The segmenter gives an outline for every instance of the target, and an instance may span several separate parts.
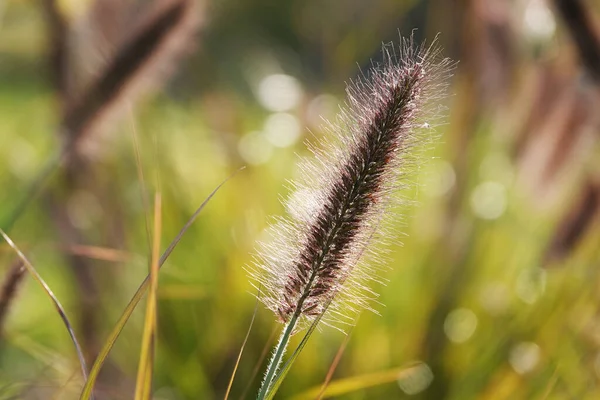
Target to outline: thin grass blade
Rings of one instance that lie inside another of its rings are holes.
[[[0,233],[8,244],[15,252],[24,265],[27,270],[40,285],[49,297],[60,316],[64,324],[75,347],[81,368],[84,380],[87,380],[87,367],[80,344],[77,339],[71,324],[64,309],[59,301],[50,288],[30,262],[5,232],[0,228]]]
[[[255,379],[259,372],[261,366],[265,360],[269,350],[273,344],[278,330],[277,327],[274,327],[262,350],[260,355],[252,372],[251,377],[248,381],[244,390],[241,395],[239,399],[241,400],[245,399]]]
[[[241,347],[237,358],[236,363],[232,372],[224,399],[227,400],[229,396],[233,383],[240,361],[247,342],[253,326],[258,309],[258,304],[259,304],[258,300],[260,293],[260,288],[259,292],[256,298],[256,302],[254,310],[249,327],[248,328],[247,332]]]
[[[321,400],[325,394],[326,390],[330,383],[333,375],[344,353],[351,336],[352,331],[349,331],[347,335],[345,336],[343,341],[338,350],[330,367],[328,371],[324,382],[322,386],[321,390],[315,400]]]
[[[150,278],[148,275],[141,284],[126,307],[99,353],[95,361],[90,370],[89,376],[80,396],[80,400],[85,400],[89,398],[100,371],[112,348],[130,317],[150,285]],[[173,241],[172,241],[159,260],[159,268],[162,267],[183,236],[207,204],[224,184],[232,178],[240,169],[220,183],[209,195],[198,208],[190,218]]]

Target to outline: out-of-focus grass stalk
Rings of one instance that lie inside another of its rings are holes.
[[[16,297],[26,272],[23,262],[21,260],[17,260],[10,266],[0,291],[0,338],[4,332],[4,323],[13,302]]]

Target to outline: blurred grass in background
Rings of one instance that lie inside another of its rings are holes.
[[[148,194],[159,189],[163,196],[162,243],[168,243],[211,190],[240,166],[248,166],[221,189],[185,236],[160,273],[157,354],[154,385],[156,399],[222,399],[256,303],[243,267],[251,262],[255,241],[261,238],[270,216],[285,213],[279,199],[290,194],[285,182],[296,175],[296,154],[307,154],[303,140],[313,142],[323,134],[321,117],[332,119],[344,98],[344,84],[379,57],[380,42],[398,41],[398,32],[431,42],[438,32],[445,55],[459,61],[452,84],[446,121],[412,178],[419,185],[403,194],[411,201],[402,210],[405,237],[391,248],[386,285],[381,287],[381,316],[363,312],[332,379],[348,379],[336,398],[503,399],[592,399],[600,397],[600,216],[600,171],[598,141],[599,74],[592,60],[600,51],[568,26],[586,27],[569,12],[584,6],[583,21],[593,27],[600,14],[600,6],[591,1],[392,1],[287,0],[207,1],[194,11],[200,28],[193,41],[181,38],[187,57],[143,82],[156,90],[119,100],[112,115],[89,135],[77,168],[59,168],[9,232],[64,304],[90,363],[149,268],[143,189],[137,175],[133,137],[136,132]],[[122,43],[126,43],[150,2],[5,0],[0,4],[0,216],[5,222],[23,197],[46,161],[55,155],[66,135],[59,128],[66,108],[101,71]],[[7,306],[0,342],[0,398],[50,399],[77,398],[82,383],[74,351],[58,315],[43,292],[26,276]],[[140,306],[114,348],[97,384],[99,399],[132,399],[145,313]],[[345,336],[326,327],[311,339],[281,388],[278,398],[315,398],[307,391],[321,385]],[[250,379],[276,325],[274,316],[260,307],[230,397],[254,397],[261,377]],[[7,277],[16,257],[5,244],[0,246],[0,272]]]

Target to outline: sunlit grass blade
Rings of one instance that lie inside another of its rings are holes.
[[[330,398],[339,396],[376,386],[396,381],[405,377],[419,367],[420,363],[416,364],[392,369],[379,372],[366,374],[338,380],[331,381],[321,398]],[[297,400],[314,399],[320,394],[322,387],[316,386],[292,398],[292,400]]]
[[[239,399],[241,400],[245,399],[255,379],[259,372],[260,368],[265,360],[269,350],[273,344],[278,330],[277,327],[274,327],[262,350],[260,355],[252,372],[250,379],[249,379],[243,392]]]
[[[155,349],[157,318],[157,299],[159,263],[160,236],[161,234],[161,198],[160,193],[156,193],[155,197],[154,218],[154,226],[152,246],[150,281],[143,335],[137,378],[135,396],[135,400],[151,399],[152,379]]]
[[[199,214],[205,206],[225,183],[234,177],[237,173],[246,167],[242,167],[235,172],[218,185],[205,200],[185,224],[176,237],[170,244],[161,257],[159,264],[160,267],[166,260],[177,245],[185,233],[193,223]]]
[[[240,361],[247,342],[253,326],[258,309],[258,300],[260,293],[260,288],[257,296],[254,310],[247,332],[239,352],[236,362],[229,381],[226,393],[223,400],[227,400],[229,396],[233,383]]]
[[[126,307],[99,353],[90,370],[89,376],[80,396],[81,400],[89,398],[99,373],[111,350],[123,329],[136,307],[147,290],[150,283],[150,278],[148,275],[141,284]],[[218,185],[200,205],[162,255],[157,266],[161,268],[164,264],[185,233],[189,228],[206,205],[224,184],[234,176],[240,170],[238,170]]]
[[[81,347],[76,337],[71,324],[62,306],[50,288],[25,256],[5,232],[0,228],[0,233],[9,245],[15,252],[24,265],[27,270],[40,285],[49,297],[60,316],[64,324],[75,347],[81,368],[82,372],[83,378],[87,380],[87,368]]]
[[[343,341],[338,350],[330,367],[328,371],[324,382],[322,386],[321,390],[315,400],[321,400],[323,397],[326,390],[339,363],[343,355],[351,337],[352,331],[349,331],[347,335],[345,336]]]

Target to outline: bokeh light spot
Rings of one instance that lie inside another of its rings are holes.
[[[509,362],[514,371],[522,375],[533,371],[540,361],[541,355],[541,351],[539,346],[532,342],[522,342],[512,348],[509,355]]]
[[[535,39],[542,40],[550,38],[554,33],[556,29],[556,23],[552,13],[544,0],[531,0],[526,7],[524,14],[524,26],[526,34]]]
[[[507,196],[505,187],[501,184],[496,182],[484,182],[477,186],[474,190],[471,196],[471,206],[474,213],[481,218],[491,220],[499,218],[503,214],[506,209],[507,203]]]
[[[276,74],[265,77],[260,83],[258,89],[258,99],[263,107],[271,111],[276,112],[288,111],[298,105],[302,96],[302,89],[297,79],[291,76],[282,74]]]
[[[428,365],[424,363],[420,363],[413,367],[404,374],[397,382],[401,390],[408,395],[415,395],[425,390],[430,385],[434,378],[433,373]]]
[[[463,343],[470,339],[474,333],[477,327],[478,321],[477,317],[473,311],[465,308],[459,308],[449,313],[444,322],[444,331],[450,340],[455,343]]]
[[[274,146],[283,148],[295,144],[298,140],[301,134],[300,123],[296,117],[288,113],[276,113],[269,116],[266,121],[264,127],[264,132],[268,141]]]

